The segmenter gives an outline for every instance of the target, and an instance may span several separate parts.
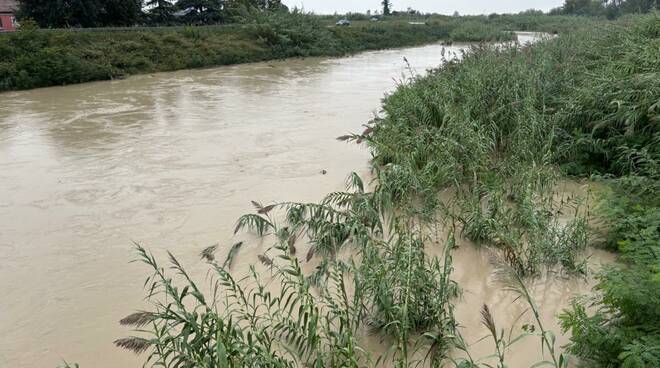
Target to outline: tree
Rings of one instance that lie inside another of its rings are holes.
[[[281,1],[282,0],[266,0],[266,9],[269,10],[278,10],[282,9],[283,5]]]
[[[127,26],[135,24],[142,14],[142,0],[19,0],[19,6],[18,15],[20,19],[32,18],[42,27],[48,28],[61,27],[89,27],[112,26]]]
[[[627,0],[625,1],[619,1],[619,6],[623,14],[636,13],[647,13],[655,9],[660,9],[660,0]]]
[[[561,8],[552,10],[551,14],[586,15],[596,16],[599,15],[606,15],[609,19],[613,19],[623,14],[640,13],[647,13],[655,9],[660,8],[660,0],[565,0],[564,4]]]
[[[102,4],[97,15],[97,24],[100,26],[131,26],[136,24],[142,16],[143,0],[105,0],[99,2]]]
[[[225,0],[179,0],[177,3],[177,7],[182,10],[186,10],[188,11],[185,17],[189,22],[199,24],[208,24],[220,22],[224,17],[223,11],[225,7]]]
[[[155,23],[164,24],[168,23],[172,21],[174,17],[175,6],[172,0],[147,0],[145,4],[149,9],[148,10],[151,20],[155,22]]]
[[[387,16],[391,14],[391,9],[392,5],[390,1],[388,0],[384,0],[382,1],[383,11],[383,15],[385,15]]]
[[[282,0],[244,0],[245,3],[254,8],[256,8],[262,10],[279,10],[283,8],[284,6],[281,1]]]
[[[602,0],[566,0],[562,8],[564,14],[577,15],[600,15],[604,13],[604,6]]]

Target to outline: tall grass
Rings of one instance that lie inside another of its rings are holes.
[[[509,254],[508,260],[523,274],[535,274],[540,264],[561,264],[566,268],[579,270],[576,254],[586,247],[586,220],[579,210],[574,211],[576,217],[570,226],[564,226],[557,216],[571,206],[579,206],[580,202],[558,203],[555,191],[559,174],[554,165],[554,138],[550,107],[561,88],[549,56],[551,45],[520,49],[517,45],[498,47],[483,46],[474,48],[460,60],[448,61],[440,68],[423,77],[416,77],[404,83],[385,100],[382,116],[373,121],[368,135],[363,137],[374,153],[374,167],[380,182],[400,208],[413,208],[431,217],[439,208],[452,208],[450,216],[462,224],[463,235],[477,242],[498,246]],[[443,203],[437,194],[439,190],[449,188],[455,193],[451,203]]]
[[[146,362],[151,365],[212,366],[267,366],[271,367],[310,366],[358,367],[373,362],[392,360],[403,366],[413,365],[415,353],[421,349],[429,349],[425,359],[440,363],[450,348],[455,326],[452,301],[458,294],[457,285],[450,280],[452,241],[448,243],[442,260],[428,257],[423,249],[431,243],[430,237],[416,227],[396,219],[384,223],[387,202],[382,202],[374,192],[365,192],[361,179],[354,173],[349,179],[351,191],[330,194],[320,203],[283,203],[265,206],[255,201],[255,213],[240,217],[236,230],[247,228],[274,240],[274,244],[259,259],[273,271],[273,279],[263,278],[253,267],[247,279],[237,280],[209,254],[214,248],[207,249],[202,253],[213,269],[212,297],[207,297],[174,257],[170,255],[171,268],[182,281],[182,287],[176,286],[174,281],[144,248],[137,246],[139,259],[150,267],[153,273],[146,283],[153,311],[134,313],[122,320],[122,324],[142,329],[148,327],[149,337],[140,336],[117,340],[116,345],[140,353],[150,351]],[[360,347],[358,333],[362,328],[378,331],[394,343],[386,356],[372,357]],[[325,259],[312,275],[304,275],[296,255],[297,245],[303,240],[311,245],[306,251],[308,260],[316,254]],[[359,257],[360,262],[340,257],[344,249]],[[387,238],[383,237],[386,227],[394,226]],[[283,213],[282,223],[278,225],[278,211]]]

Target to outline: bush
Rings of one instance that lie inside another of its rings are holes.
[[[561,316],[562,328],[572,333],[571,342],[568,348],[570,352],[581,357],[592,366],[603,367],[657,367],[660,362],[660,258],[660,186],[656,180],[640,177],[628,177],[612,182],[613,190],[603,194],[600,212],[608,229],[605,245],[621,253],[621,264],[608,267],[601,272],[596,290],[600,293],[594,300],[575,301],[572,307]],[[588,313],[585,305],[597,305],[596,313]]]

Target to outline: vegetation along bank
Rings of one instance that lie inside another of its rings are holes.
[[[604,1],[598,0],[567,0],[564,5],[552,10],[549,16],[540,11],[530,10],[516,14],[472,16],[425,14],[410,8],[405,11],[394,11],[390,1],[383,1],[382,13],[351,13],[339,16],[321,16],[306,14],[297,9],[291,10],[279,0],[130,0],[62,2],[58,1],[18,0],[16,8],[21,31],[16,34],[0,34],[0,91],[15,90],[120,78],[133,74],[205,67],[292,57],[343,55],[367,50],[418,45],[440,40],[462,42],[501,41],[512,38],[510,31],[568,32],[588,24],[593,24],[633,13],[650,12],[659,5],[653,0]],[[353,27],[333,28],[339,17],[353,21]],[[93,29],[89,27],[119,27],[125,29]]]
[[[148,352],[148,362],[161,366],[348,367],[379,366],[384,359],[398,366],[492,367],[471,354],[454,317],[454,305],[462,290],[452,279],[452,252],[459,236],[499,253],[498,282],[529,306],[532,324],[506,338],[486,305],[481,309],[484,329],[493,343],[494,366],[506,367],[508,348],[517,338],[538,339],[545,352],[536,366],[567,367],[569,360],[590,367],[657,367],[660,363],[660,129],[660,17],[647,16],[606,23],[527,47],[476,47],[460,61],[450,60],[426,76],[412,77],[384,100],[382,113],[361,133],[339,138],[369,145],[375,181],[370,187],[356,174],[350,175],[346,192],[331,193],[319,203],[254,204],[257,210],[240,218],[235,231],[250,230],[273,243],[259,258],[275,280],[254,273],[246,281],[231,274],[232,261],[245,245],[237,243],[225,258],[216,260],[211,247],[201,254],[209,261],[216,282],[213,296],[205,294],[172,256],[173,278],[145,249],[138,247],[139,256],[153,271],[147,284],[153,309],[129,315],[121,323],[142,330],[137,336],[118,340],[115,344],[138,353]],[[588,272],[582,251],[588,246],[602,246],[619,253],[621,262],[601,271],[593,300],[576,299],[572,307],[561,315],[562,328],[573,336],[565,349],[556,345],[555,333],[544,326],[526,286],[531,279],[546,269],[562,270],[570,278]],[[602,204],[589,210],[580,199],[557,202],[556,183],[568,177],[580,177],[603,182]],[[365,330],[383,335],[382,343],[390,345],[385,356],[374,356],[361,345]],[[312,274],[303,273],[301,262],[317,257],[321,262]],[[571,213],[567,223],[559,215]]]
[[[164,27],[146,30],[110,31],[85,31],[25,29],[14,34],[0,35],[0,53],[4,56],[0,63],[0,91],[41,87],[120,78],[129,75],[296,57],[319,56],[337,56],[368,50],[417,45],[455,37],[457,41],[475,41],[474,34],[469,39],[462,35],[477,30],[477,40],[498,40],[511,39],[512,35],[500,28],[477,24],[462,33],[460,27],[438,23],[410,24],[406,21],[368,22],[350,27],[331,27],[319,17],[295,12],[254,12],[245,21],[224,26],[184,27]]]

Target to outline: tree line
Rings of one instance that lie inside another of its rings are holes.
[[[231,22],[234,17],[252,10],[271,11],[288,10],[279,0],[19,0],[18,16],[20,20],[32,20],[44,28],[131,26],[136,25],[218,24]]]
[[[40,27],[47,28],[130,26],[137,25],[147,25],[156,26],[184,24],[189,25],[232,23],[237,17],[248,15],[251,11],[287,11],[287,7],[279,0],[19,0],[18,20],[34,20]],[[549,15],[566,15],[607,16],[610,20],[629,13],[647,13],[660,8],[660,0],[565,0],[564,5],[550,11]],[[397,15],[411,13],[393,11],[392,0],[383,0],[381,4],[383,15]]]
[[[571,15],[594,16],[605,16],[610,19],[614,19],[624,14],[647,13],[660,9],[660,0],[565,0],[563,6],[554,9],[549,13],[552,15]]]

